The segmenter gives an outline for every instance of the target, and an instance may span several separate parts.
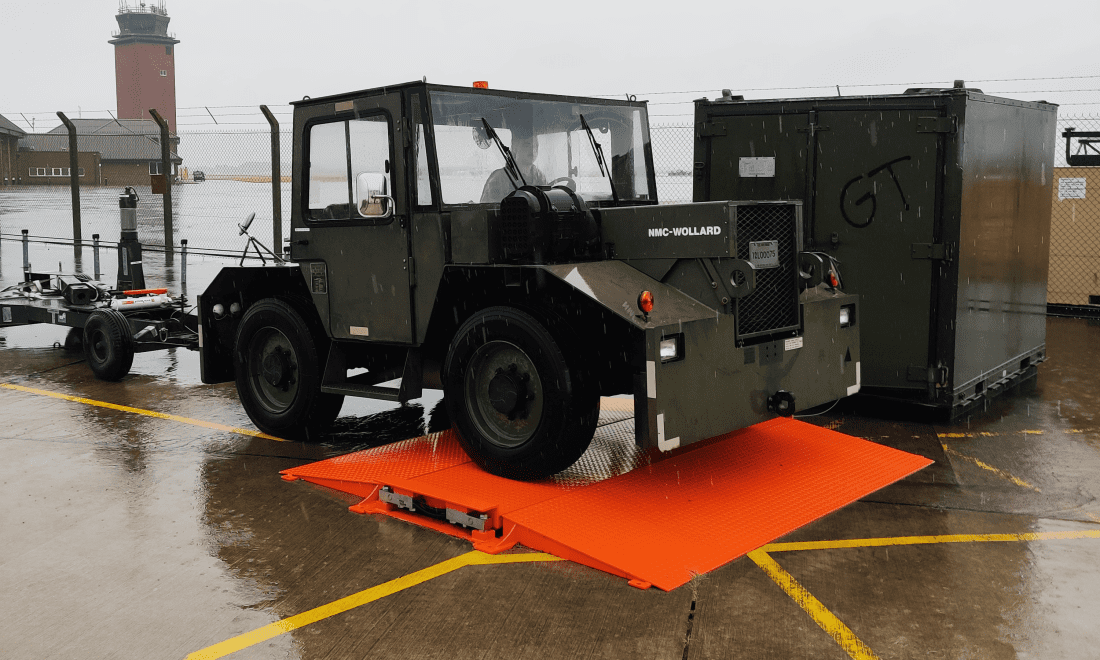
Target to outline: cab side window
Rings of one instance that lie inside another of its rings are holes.
[[[386,115],[376,114],[347,120],[316,124],[309,129],[309,172],[307,192],[307,218],[314,220],[344,220],[361,219],[384,220],[392,215],[392,191],[390,127]]]

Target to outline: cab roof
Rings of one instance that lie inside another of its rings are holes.
[[[613,106],[647,108],[647,101],[634,101],[589,97],[545,94],[510,90],[477,88],[436,84],[419,81],[409,82],[314,98],[306,97],[297,101],[292,101],[291,105],[296,107],[335,102],[408,90],[439,91],[458,93],[469,93],[558,102],[594,104]]]

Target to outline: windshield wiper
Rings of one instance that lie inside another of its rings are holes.
[[[520,185],[517,184],[517,180],[526,186],[526,182],[508,147],[505,146],[495,131],[484,117],[481,119],[488,135],[495,143],[498,147],[506,161],[505,173],[509,178],[510,183],[513,185],[514,189],[519,189]]]
[[[602,175],[607,176],[609,183],[613,200],[617,204],[619,200],[611,174],[610,167],[605,167],[604,157],[601,145],[597,142],[591,129],[582,113],[579,117],[583,128],[587,134]]]

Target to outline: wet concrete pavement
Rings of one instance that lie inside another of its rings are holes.
[[[933,458],[936,464],[772,543],[765,552],[789,577],[784,588],[763,568],[761,556],[743,557],[670,593],[636,590],[618,578],[565,561],[465,566],[407,588],[390,585],[381,597],[237,650],[231,658],[455,658],[576,657],[610,658],[1100,658],[1100,422],[1095,417],[1100,389],[1100,327],[1083,320],[1048,319],[1048,355],[1035,384],[951,425],[859,415],[847,404],[807,421]],[[320,445],[280,442],[228,430],[254,429],[238,404],[232,384],[200,385],[196,354],[181,350],[137,355],[132,373],[120,383],[99,383],[77,356],[52,345],[65,337],[62,328],[0,329],[0,386],[0,400],[2,459],[0,469],[0,655],[16,658],[183,658],[236,637],[330,603],[470,553],[469,543],[388,518],[350,514],[355,498],[300,482],[286,483],[277,478],[282,469],[421,433],[430,424],[438,396],[401,408],[373,401],[348,401],[334,434]],[[216,427],[107,407],[103,403],[179,416]],[[785,545],[804,541],[830,542],[819,548]]]

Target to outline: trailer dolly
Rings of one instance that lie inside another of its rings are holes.
[[[137,193],[129,187],[119,198],[121,221],[118,278],[115,287],[83,274],[62,274],[60,264],[57,273],[34,273],[30,265],[27,230],[23,230],[24,281],[0,290],[0,328],[41,323],[70,327],[64,346],[70,349],[82,348],[89,366],[97,377],[104,380],[119,380],[129,372],[135,353],[178,347],[194,350],[199,346],[197,317],[188,311],[186,297],[169,295],[166,288],[146,289],[141,260],[141,246],[137,239],[136,224]],[[98,251],[95,265],[98,272]]]
[[[121,291],[83,275],[45,274],[27,272],[28,280],[0,291],[0,328],[41,323],[70,327],[65,343],[66,348],[82,347],[87,363],[98,378],[105,380],[119,380],[129,372],[134,354],[176,347],[198,349],[196,317],[187,311],[185,297],[168,295],[166,289],[154,289]],[[74,282],[79,284],[80,295],[89,298],[83,303],[72,303],[71,299],[84,300],[65,295],[77,288]]]

